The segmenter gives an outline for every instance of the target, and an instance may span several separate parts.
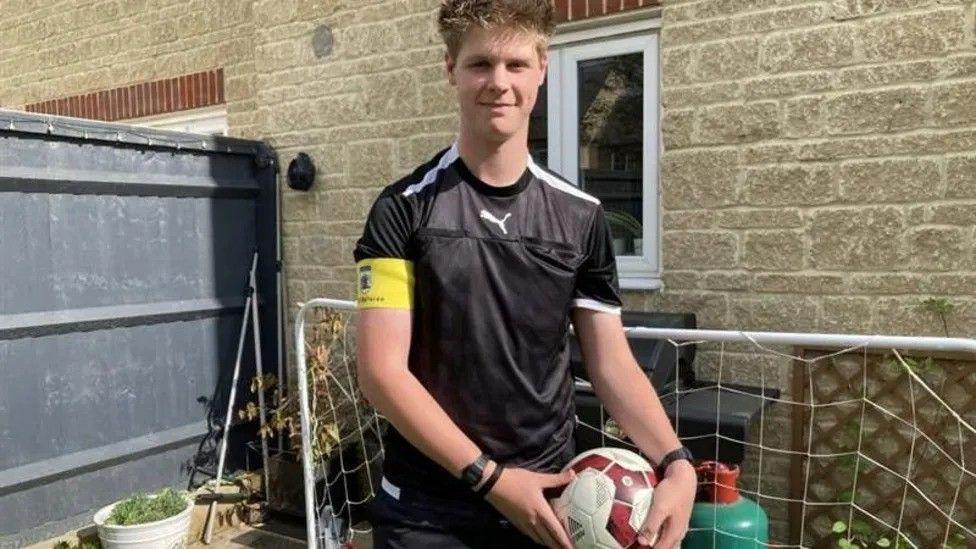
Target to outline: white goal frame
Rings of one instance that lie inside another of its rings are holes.
[[[976,339],[932,337],[917,337],[895,336],[765,332],[632,327],[624,329],[628,338],[671,340],[688,342],[749,343],[761,346],[766,345],[837,349],[893,349],[918,351],[954,353],[969,353],[976,359]],[[305,329],[307,312],[315,308],[328,308],[347,311],[356,310],[356,304],[352,301],[327,298],[316,298],[301,304],[295,318],[294,328],[300,407],[307,538],[309,549],[317,549],[322,539],[324,549],[338,549],[338,545],[328,536],[321,535],[317,532],[315,509],[315,476],[311,459],[311,432],[310,405],[307,387],[308,379],[306,368]],[[577,386],[589,384],[577,380]]]

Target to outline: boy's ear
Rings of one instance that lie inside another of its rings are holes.
[[[444,57],[445,67],[449,83],[453,86],[457,85],[456,84],[456,80],[454,72],[456,62],[450,54],[449,52],[445,52]]]
[[[545,82],[547,76],[549,59],[548,55],[543,55],[545,56],[541,56],[540,61],[541,75],[540,77],[539,86],[542,86]]]

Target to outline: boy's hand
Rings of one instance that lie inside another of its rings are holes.
[[[687,532],[691,513],[697,489],[697,475],[695,469],[689,462],[683,460],[672,463],[664,474],[664,478],[654,489],[652,503],[638,539],[641,544],[659,549],[670,549],[677,548]]]
[[[571,469],[557,474],[538,473],[518,468],[506,468],[485,498],[522,532],[538,543],[557,549],[572,549],[572,545],[566,532],[543,493],[546,489],[564,487],[576,476]]]

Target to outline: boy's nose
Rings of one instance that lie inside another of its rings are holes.
[[[491,71],[488,84],[492,91],[503,91],[507,90],[509,86],[508,75],[504,66],[497,66]]]

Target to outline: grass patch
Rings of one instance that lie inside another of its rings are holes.
[[[176,515],[187,508],[187,498],[179,492],[166,488],[154,496],[140,494],[129,498],[116,505],[105,524],[124,526],[137,525],[162,520]]]

